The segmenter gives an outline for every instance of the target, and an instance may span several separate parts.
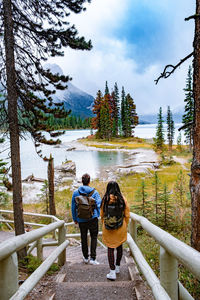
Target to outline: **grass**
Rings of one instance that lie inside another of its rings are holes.
[[[91,146],[96,148],[105,149],[137,149],[139,148],[150,149],[152,148],[152,144],[147,140],[139,138],[134,137],[130,138],[123,138],[119,137],[121,138],[113,138],[109,141],[101,140],[103,139],[87,138],[81,139],[80,141],[87,146]]]
[[[148,263],[154,271],[155,273],[158,277],[158,279],[160,275],[159,264],[159,250],[160,252],[159,246],[154,240],[154,239],[147,234],[142,228],[139,232],[138,236],[137,243],[143,254]],[[179,264],[179,279],[183,285],[190,293],[194,298],[195,299],[200,299],[200,281],[195,278],[194,277],[183,265]],[[177,234],[177,233],[172,234],[177,238],[181,239],[181,233]],[[187,237],[187,244],[189,244],[189,234]]]
[[[174,145],[172,152],[165,151],[165,157],[175,156],[186,159],[188,161],[183,165],[189,170],[185,170],[180,163],[175,163],[171,165],[162,165],[157,171],[160,182],[160,188],[161,190],[165,182],[170,192],[170,202],[173,206],[173,209],[170,213],[173,217],[174,226],[167,229],[168,232],[177,238],[189,245],[190,245],[191,217],[190,199],[185,196],[183,203],[183,205],[181,205],[175,190],[175,184],[178,175],[182,170],[185,180],[185,187],[186,185],[185,195],[189,195],[189,182],[190,178],[188,175],[190,168],[192,155],[184,145],[180,152]],[[143,179],[145,182],[149,201],[154,203],[155,186],[153,185],[154,175],[154,171],[149,171],[148,173],[132,174],[120,177],[118,181],[122,192],[126,198],[133,212],[135,211],[135,206],[141,205],[141,201],[136,196],[136,192],[140,186]],[[107,141],[88,139],[82,139],[82,142],[87,145],[104,149],[132,149],[143,148],[148,149],[152,148],[152,144],[148,140],[132,138],[130,139],[121,138]],[[140,228],[138,232],[138,245],[146,259],[158,277],[159,275],[159,246],[145,231]],[[67,187],[65,190],[55,192],[55,197],[57,216],[67,222],[72,221],[71,212],[71,199],[73,191]],[[192,295],[196,299],[200,299],[200,282],[194,278],[190,272],[188,272],[180,263],[179,268],[179,279]],[[24,211],[27,211],[39,213],[45,212],[45,203],[41,202],[34,204],[24,204]],[[97,189],[102,198],[106,190],[107,182],[99,180],[93,180],[90,185]],[[68,229],[68,232],[75,232],[76,230],[73,226]],[[12,205],[8,202],[6,208],[12,209]],[[153,217],[151,222],[154,222]]]
[[[29,255],[24,258],[24,259],[19,262],[20,267],[25,269],[28,274],[29,274],[33,273],[41,264],[43,262],[36,257],[32,255]],[[57,263],[53,263],[47,272],[48,275],[51,275],[58,271],[60,268],[58,264]]]

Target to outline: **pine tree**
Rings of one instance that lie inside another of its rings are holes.
[[[113,91],[111,96],[113,100],[113,123],[113,130],[112,136],[114,137],[118,136],[119,132],[119,128],[120,124],[119,120],[120,118],[120,113],[119,96],[119,92],[118,87],[116,82],[114,86],[114,91]]]
[[[133,99],[130,95],[131,94],[127,94],[125,104],[126,102],[125,108],[126,106],[126,133],[127,137],[131,137],[133,135],[133,131],[135,127],[138,123],[138,117],[136,111],[136,106]]]
[[[101,106],[100,115],[100,138],[108,140],[110,140],[112,129],[110,117],[110,113],[109,104],[107,100],[105,98]]]
[[[95,113],[95,117],[92,120],[92,127],[97,130],[96,136],[99,137],[100,137],[101,128],[100,115],[101,107],[103,100],[102,94],[100,90],[97,92],[97,96],[95,100],[94,101],[93,110],[92,108],[94,115]]]
[[[184,98],[185,105],[185,109],[184,114],[182,118],[182,121],[185,126],[184,132],[185,132],[186,141],[189,145],[191,151],[193,143],[193,131],[194,113],[194,105],[193,90],[192,83],[193,85],[192,78],[192,68],[190,65],[189,67],[186,82],[186,88],[184,89],[185,93],[185,100]]]
[[[182,149],[182,139],[181,132],[180,132],[177,138],[177,148],[180,152]]]
[[[126,97],[124,87],[122,87],[121,98],[121,116],[122,130],[122,134],[125,135],[126,129],[126,108],[125,99]]]
[[[135,196],[136,200],[141,202],[142,203],[138,205],[134,205],[134,210],[138,213],[143,215],[141,216],[147,217],[149,216],[149,212],[150,206],[147,200],[148,194],[146,191],[146,185],[144,180],[142,180],[141,183],[140,187],[136,190],[136,194]]]
[[[170,109],[170,106],[168,106],[167,113],[167,137],[169,149],[171,152],[174,138],[175,129],[174,124],[173,117],[172,113]]]
[[[117,82],[115,82],[114,87],[114,92],[116,105],[118,117],[118,129],[119,127],[120,113],[120,102],[119,95],[119,91],[118,87]]]
[[[111,113],[112,127],[112,137],[117,137],[118,135],[118,111],[117,102],[115,97],[115,93],[113,91],[110,98],[111,109]]]
[[[158,222],[159,216],[160,199],[160,180],[156,171],[154,174],[154,179],[152,184],[154,185],[154,201],[155,205],[154,203],[155,209],[155,216],[156,222]]]
[[[162,219],[161,222],[162,225],[165,229],[168,228],[171,223],[173,224],[174,219],[173,216],[173,207],[170,202],[170,193],[168,190],[166,182],[165,182],[163,186],[163,189],[160,195],[161,207],[161,211],[160,218]]]
[[[164,120],[163,122],[162,112],[162,108],[160,107],[158,115],[158,122],[156,132],[156,147],[157,149],[162,151],[163,150],[164,142],[164,131],[163,124]]]
[[[109,94],[108,82],[106,80],[105,87],[105,95],[109,95],[110,93]]]
[[[180,205],[182,207],[186,200],[187,193],[186,184],[186,180],[184,174],[182,170],[181,169],[178,175],[175,183],[174,192],[176,200]]]
[[[0,9],[0,24],[3,37],[0,42],[1,78],[3,89],[4,87],[5,100],[2,107],[6,110],[4,124],[9,124],[9,129],[11,153],[11,160],[13,180],[13,200],[15,231],[16,235],[24,233],[24,227],[22,197],[20,152],[19,137],[23,131],[29,131],[35,142],[37,148],[41,143],[54,144],[59,143],[59,140],[47,140],[43,132],[46,131],[50,132],[55,129],[47,126],[45,122],[48,118],[48,114],[52,114],[57,118],[66,116],[68,114],[63,108],[63,103],[53,104],[52,94],[54,94],[56,89],[65,89],[68,81],[71,77],[57,74],[52,74],[50,70],[43,68],[43,62],[50,56],[54,57],[64,55],[62,48],[68,46],[73,49],[87,50],[91,50],[91,42],[86,42],[84,38],[77,36],[77,31],[74,25],[70,27],[66,19],[71,11],[75,13],[79,13],[84,10],[83,4],[90,1],[84,0],[79,0],[71,2],[58,0],[52,1],[43,0],[33,1],[29,0],[25,1],[3,0]],[[26,252],[22,250],[20,255],[24,256]],[[53,138],[59,133],[52,133]],[[38,150],[38,155],[41,155],[41,150]]]

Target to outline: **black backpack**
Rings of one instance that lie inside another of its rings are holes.
[[[88,219],[92,218],[96,204],[95,200],[92,196],[95,191],[95,189],[88,194],[79,192],[80,195],[76,197],[75,196],[75,200],[77,207],[77,216],[82,219]]]
[[[105,206],[104,217],[104,224],[106,229],[111,230],[117,229],[121,227],[123,225],[124,211],[124,207],[122,204],[116,205],[116,203],[109,203],[109,204]]]

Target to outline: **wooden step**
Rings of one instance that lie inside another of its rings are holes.
[[[66,282],[60,283],[57,287],[55,295],[53,300],[78,300],[89,299],[108,300],[106,299],[112,300],[116,300],[120,299],[127,300],[137,300],[134,288],[133,282],[129,281],[108,281],[106,282]]]

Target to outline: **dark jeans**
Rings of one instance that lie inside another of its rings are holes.
[[[109,265],[111,270],[115,270],[114,255],[114,250],[116,249],[112,248],[108,248],[108,259]],[[120,246],[116,248],[117,252],[116,263],[116,265],[120,266],[121,259],[123,254],[123,248],[121,244]]]
[[[91,238],[90,257],[94,260],[96,259],[96,250],[97,244],[98,226],[98,218],[95,218],[87,222],[83,222],[79,223],[79,226],[81,235],[81,239],[82,251],[83,255],[87,260],[88,256],[88,243],[87,236],[88,230],[89,230]]]

